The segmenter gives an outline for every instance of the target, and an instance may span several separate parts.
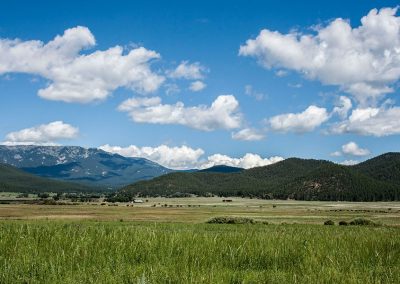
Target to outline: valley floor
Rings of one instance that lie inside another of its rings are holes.
[[[121,203],[109,204],[100,202],[82,203],[75,203],[78,205],[46,205],[24,204],[0,204],[0,219],[42,219],[118,221],[180,222],[185,223],[203,223],[212,217],[221,216],[235,216],[248,217],[260,221],[265,221],[275,224],[287,223],[322,224],[329,219],[338,222],[342,220],[347,221],[360,217],[369,219],[387,225],[400,226],[400,202],[336,202],[267,200],[238,198],[228,198],[231,202],[223,202],[223,198],[214,197],[210,198],[197,198],[155,198],[143,199],[144,203]]]

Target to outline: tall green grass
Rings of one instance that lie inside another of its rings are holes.
[[[385,227],[358,227],[299,225],[262,225],[168,224],[130,223],[124,222],[104,223],[88,222],[66,223],[50,221],[36,222],[9,221],[0,223],[0,283],[364,283],[398,283],[400,276],[400,229]]]

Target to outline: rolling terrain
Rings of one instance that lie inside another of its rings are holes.
[[[0,191],[5,192],[28,192],[26,193],[35,192],[77,192],[94,191],[94,188],[85,185],[69,182],[55,180],[39,177],[25,172],[9,165],[4,164],[0,164]]]
[[[114,200],[129,200],[136,196],[169,196],[179,193],[188,193],[203,196],[217,195],[222,196],[231,196],[254,197],[269,199],[325,200],[359,201],[400,200],[400,153],[387,153],[355,166],[345,166],[322,160],[307,160],[295,158],[290,158],[272,165],[245,170],[238,173],[226,173],[201,171],[190,173],[172,173],[146,181],[141,181],[123,188],[114,196]]]

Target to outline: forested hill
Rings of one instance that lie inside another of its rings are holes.
[[[219,165],[200,170],[198,171],[201,172],[206,172],[223,173],[233,173],[240,172],[244,170],[243,168],[229,166],[223,165]]]
[[[86,192],[98,190],[98,189],[80,184],[69,182],[60,181],[51,179],[39,177],[25,172],[12,166],[5,164],[0,164],[0,192],[25,192],[29,193],[50,192]]]
[[[390,152],[373,158],[352,167],[360,172],[379,180],[386,181],[400,185],[400,153]]]
[[[274,199],[323,200],[371,201],[386,200],[400,200],[400,153],[387,153],[355,166],[345,166],[322,160],[309,160],[294,158],[287,159],[272,165],[245,170],[237,173],[222,173],[214,172],[172,173],[147,181],[142,181],[122,188],[115,196],[115,200],[123,200],[130,199],[136,196],[168,196],[187,193],[203,196],[211,195],[228,196],[238,196]]]

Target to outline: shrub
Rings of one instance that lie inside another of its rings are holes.
[[[49,197],[49,194],[47,193],[39,193],[38,196],[38,198],[45,199]]]
[[[207,221],[207,223],[214,224],[254,224],[255,222],[253,219],[244,217],[215,217]]]
[[[324,222],[324,225],[335,225],[334,221],[330,220],[328,220]]]
[[[356,219],[355,219],[349,223],[350,225],[361,226],[370,226],[375,225],[377,224],[372,221],[368,219],[362,218],[358,218]]]
[[[348,226],[349,225],[347,221],[343,221],[343,220],[339,222],[339,225],[342,226]]]

